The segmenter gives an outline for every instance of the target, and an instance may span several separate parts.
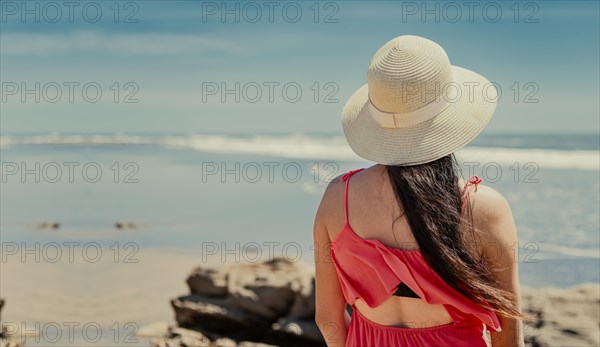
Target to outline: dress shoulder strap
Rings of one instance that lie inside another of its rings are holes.
[[[348,189],[350,178],[350,177],[356,173],[361,171],[365,169],[363,168],[359,168],[361,169],[352,170],[343,175],[341,179],[344,183],[345,181],[344,198],[345,222],[347,223],[348,221]]]
[[[467,203],[471,191],[470,187],[474,187],[473,191],[476,192],[479,184],[482,182],[482,179],[475,175],[473,175],[468,180],[463,188],[462,193],[462,201],[461,210],[463,210]]]

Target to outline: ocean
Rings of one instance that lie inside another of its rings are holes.
[[[2,164],[0,236],[4,255],[14,253],[15,248],[35,250],[43,257],[52,257],[54,247],[72,243],[87,250],[95,248],[118,249],[134,256],[139,249],[179,250],[205,255],[220,255],[226,261],[254,261],[276,256],[313,261],[312,228],[314,215],[323,191],[331,179],[349,170],[373,165],[353,154],[340,134],[238,135],[206,134],[101,134],[85,135],[63,134],[6,135],[1,136],[0,151]],[[598,283],[600,263],[600,152],[598,135],[483,135],[457,153],[465,177],[475,174],[504,195],[511,205],[518,230],[519,242],[515,247],[519,260],[521,284],[531,286],[552,286],[565,287],[588,282]]]

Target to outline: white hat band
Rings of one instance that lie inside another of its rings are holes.
[[[390,113],[384,112],[376,108],[370,100],[368,101],[369,112],[376,121],[384,128],[400,128],[412,126],[426,121],[441,113],[450,103],[443,98],[439,98],[438,102],[432,102],[423,107],[411,112],[403,113]]]

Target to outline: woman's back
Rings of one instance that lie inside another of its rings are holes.
[[[394,191],[384,166],[377,165],[371,168],[353,174],[350,183],[339,179],[334,185],[334,189],[328,193],[332,195],[331,203],[337,205],[331,207],[331,217],[327,228],[331,240],[335,240],[343,236],[346,232],[353,233],[360,238],[366,240],[376,240],[388,247],[404,250],[418,250],[419,246],[412,232],[407,219],[397,202]],[[432,305],[419,298],[396,296],[391,296],[380,305],[374,308],[369,307],[361,298],[355,302],[356,307],[366,318],[375,323],[388,326],[414,328],[421,328],[445,325],[453,321],[444,307],[440,304]],[[345,193],[346,183],[348,183],[347,197],[348,221],[346,226],[345,205]]]
[[[384,166],[375,166],[353,174],[348,190],[348,212],[349,223],[357,234],[364,238],[371,239],[376,239],[388,246],[403,249],[419,249],[418,245],[411,231],[406,218],[402,214],[401,208],[397,202],[394,192]],[[332,225],[332,238],[344,225],[344,213],[343,209],[340,214],[333,218],[338,221],[337,225]],[[339,205],[344,207],[344,190],[346,182],[340,180],[337,192]]]

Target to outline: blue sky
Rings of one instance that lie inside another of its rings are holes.
[[[366,69],[373,53],[390,39],[405,34],[424,36],[439,43],[447,52],[452,64],[475,70],[501,86],[502,96],[494,118],[486,130],[491,133],[599,133],[599,23],[600,17],[598,1],[543,1],[518,3],[518,13],[514,1],[476,2],[471,19],[464,2],[453,2],[457,8],[441,2],[343,1],[314,1],[276,2],[271,23],[264,1],[244,2],[155,1],[121,1],[118,14],[113,1],[77,2],[71,23],[66,7],[60,5],[61,16],[43,1],[2,1],[0,17],[0,76],[2,91],[0,127],[3,135],[29,132],[90,133],[136,132],[269,134],[274,133],[324,133],[341,134],[340,113],[347,98],[366,81]],[[203,96],[203,85],[233,88],[238,82],[249,100],[256,96],[256,84],[263,94],[253,103],[241,98],[238,104],[230,94],[223,103],[219,94]],[[89,83],[101,89],[102,95],[95,104],[82,98],[82,86]],[[32,93],[22,102],[22,87],[33,90],[37,82],[47,92],[37,104]],[[238,24],[232,13],[221,20],[222,5],[240,15]],[[274,85],[273,102],[269,102],[265,83]],[[290,102],[298,86],[303,94],[297,102]],[[287,99],[281,94],[286,83],[293,87]],[[74,83],[74,101],[70,102],[68,96],[70,82]],[[131,94],[139,103],[124,103],[123,98]],[[263,15],[253,23],[257,7],[261,9]],[[57,84],[63,95],[54,102]],[[103,11],[97,22],[93,22],[97,8]],[[31,13],[22,18],[23,5]],[[422,20],[423,10],[434,9]],[[298,7],[303,13],[294,23]],[[287,17],[281,11],[288,8]],[[129,18],[136,22],[123,23]],[[86,7],[87,17],[81,12]]]

